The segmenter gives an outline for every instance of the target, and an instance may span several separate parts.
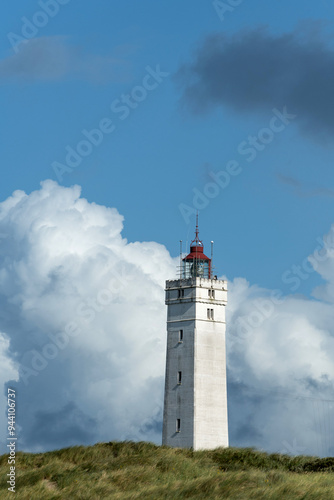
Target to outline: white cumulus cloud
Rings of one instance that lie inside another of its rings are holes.
[[[25,449],[37,450],[114,438],[142,438],[159,439],[165,354],[164,279],[175,275],[175,263],[163,246],[153,242],[129,243],[121,236],[123,218],[116,210],[90,203],[80,197],[80,187],[64,188],[51,181],[45,181],[40,190],[27,195],[19,190],[0,205],[0,228],[8,237],[1,244],[0,295],[1,307],[0,322],[4,337],[8,343],[6,363],[1,365],[1,381],[7,381],[16,377],[12,363],[20,373],[20,381],[15,383],[20,410],[19,421],[22,428],[20,446]]]
[[[18,190],[0,205],[0,250],[0,382],[4,389],[0,406],[5,407],[7,386],[16,387],[18,403],[19,448],[34,451],[119,439],[142,439],[161,443],[161,436],[166,336],[164,293],[164,281],[175,277],[178,258],[173,259],[164,246],[154,242],[129,242],[122,237],[123,218],[116,209],[98,205],[81,198],[79,186],[65,188],[52,181],[44,181],[38,190],[28,195]],[[334,454],[330,438],[333,426],[334,334],[333,308],[334,260],[330,252],[318,262],[317,270],[327,283],[315,290],[313,299],[291,294],[282,296],[248,283],[244,278],[235,278],[229,285],[227,341],[230,443],[234,446],[253,446],[271,451],[300,452],[319,454]],[[3,411],[1,430],[1,453],[5,452],[6,428]]]

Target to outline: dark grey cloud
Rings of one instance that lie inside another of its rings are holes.
[[[296,179],[290,176],[287,176],[283,174],[279,173],[277,175],[277,179],[283,184],[298,188],[301,186],[301,182]]]
[[[334,197],[334,189],[322,187],[309,188],[301,182],[293,177],[284,175],[279,172],[276,176],[280,183],[287,185],[294,188],[294,194],[299,197],[304,198],[319,197]]]
[[[128,81],[131,77],[131,67],[119,47],[114,48],[115,55],[88,54],[81,48],[70,44],[68,38],[63,36],[32,38],[20,44],[18,52],[10,55],[0,61],[0,81],[16,80],[26,82],[39,80],[46,81],[56,81],[68,77],[89,80],[95,83],[106,83],[112,81]]]
[[[289,112],[297,115],[297,122],[304,132],[308,132],[322,140],[328,139],[334,130],[334,103],[333,94],[334,72],[334,52],[331,47],[319,34],[319,29],[312,31],[309,27],[305,32],[299,30],[288,34],[273,35],[265,28],[245,31],[229,36],[222,33],[209,36],[196,51],[192,61],[183,65],[178,71],[176,78],[182,90],[182,102],[195,113],[202,113],[218,106],[228,107],[240,113],[269,111],[274,107],[287,106]]]
[[[21,440],[24,447],[29,447],[33,448],[37,443],[42,441],[44,446],[51,448],[58,448],[83,444],[91,444],[96,437],[97,425],[97,420],[88,416],[72,402],[68,402],[64,407],[53,411],[41,410],[35,413],[34,418],[29,429],[26,428]]]

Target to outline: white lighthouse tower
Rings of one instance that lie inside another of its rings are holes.
[[[167,327],[167,347],[162,444],[167,446],[200,449],[211,449],[228,446],[227,388],[226,387],[225,308],[227,301],[227,282],[212,276],[212,260],[205,255],[203,244],[198,235],[198,220],[195,239],[191,243],[189,255],[181,260],[180,279],[166,281]]]

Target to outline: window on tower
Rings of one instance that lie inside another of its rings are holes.
[[[184,297],[184,289],[179,289],[178,292],[178,298],[180,298]]]
[[[180,385],[181,385],[182,379],[182,372],[180,371],[178,371],[177,380],[177,384]]]
[[[179,330],[179,343],[182,343],[183,341],[183,330],[181,330],[183,329]]]
[[[208,308],[207,311],[207,319],[213,320],[214,318],[214,309],[212,309]]]
[[[177,418],[179,419],[176,419],[176,432],[180,432],[181,428],[181,419]]]

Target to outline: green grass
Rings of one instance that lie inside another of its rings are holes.
[[[251,449],[226,448],[209,451],[196,451],[158,446],[145,442],[110,442],[89,447],[79,446],[46,453],[34,454],[18,452],[16,466],[16,489],[15,498],[31,500],[44,499],[88,499],[92,500],[104,498],[121,499],[179,499],[183,498],[206,499],[263,499],[276,500],[297,499],[332,500],[334,496],[334,458],[294,457],[277,454],[268,454]],[[14,494],[7,491],[7,474],[9,470],[6,454],[0,457],[0,499],[13,498]]]

